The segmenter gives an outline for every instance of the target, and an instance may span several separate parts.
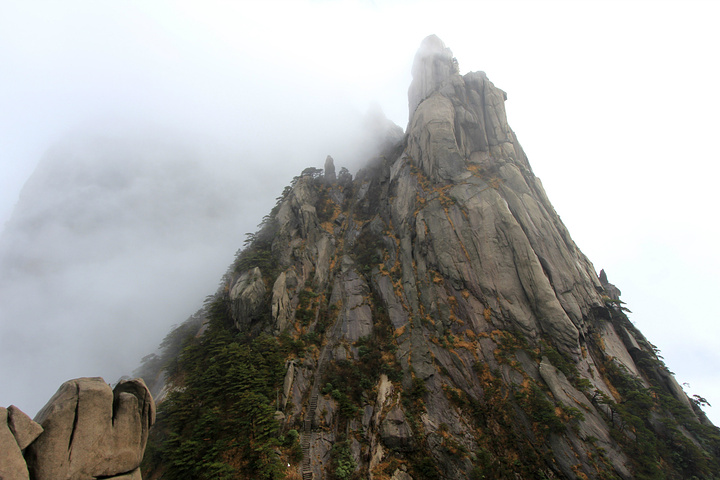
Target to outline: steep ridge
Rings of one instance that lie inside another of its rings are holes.
[[[720,435],[694,401],[687,397],[657,355],[656,349],[628,320],[617,289],[579,251],[552,206],[507,121],[504,106],[506,96],[481,71],[460,76],[457,62],[437,36],[426,37],[415,59],[409,95],[410,118],[406,134],[353,178],[344,168],[336,175],[332,159],[326,160],[325,171],[308,167],[285,191],[224,277],[220,291],[208,302],[204,326],[167,370],[171,393],[163,405],[153,440],[157,446],[144,465],[146,478],[264,478],[367,478],[403,480],[445,478],[715,478],[720,464]]]

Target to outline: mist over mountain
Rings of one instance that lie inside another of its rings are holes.
[[[181,319],[189,303],[203,298],[201,285],[222,270],[222,258],[232,254],[233,242],[242,237],[239,201],[244,200],[248,208],[252,201],[230,188],[229,179],[201,161],[200,155],[168,139],[89,136],[70,139],[49,150],[24,188],[16,208],[1,237],[0,252],[2,312],[1,361],[5,382],[2,401],[16,403],[32,413],[63,379],[97,372],[112,381],[132,370],[133,359],[142,353],[142,339],[156,337],[168,325]]]
[[[0,265],[0,406],[15,404],[32,415],[67,378],[100,374],[110,383],[134,370],[140,358],[152,352],[165,335],[176,341],[210,316],[217,286],[229,287],[228,264],[248,233],[255,231],[306,167],[322,167],[328,154],[335,158],[336,172],[348,166],[357,188],[385,174],[365,148],[384,128],[367,128],[355,109],[377,100],[391,119],[405,128],[409,115],[406,94],[417,40],[434,31],[448,43],[464,68],[485,70],[508,95],[504,106],[533,168],[577,247],[622,290],[621,303],[612,296],[605,307],[623,312],[648,341],[640,350],[664,359],[690,400],[708,399],[703,411],[718,425],[720,308],[717,302],[720,224],[714,222],[718,168],[711,141],[720,126],[720,70],[713,59],[720,32],[714,25],[720,3],[669,0],[660,3],[585,1],[404,1],[152,2],[103,2],[72,0],[60,3],[8,2],[0,16],[0,217]],[[293,348],[317,346],[318,338],[306,330]],[[309,321],[308,307],[320,307],[305,293],[299,319]],[[375,359],[374,343],[353,347]],[[671,448],[677,461],[684,449],[682,436]],[[180,353],[182,344],[164,343],[164,353]],[[108,169],[95,167],[93,160],[116,159]],[[385,424],[405,427],[396,411]],[[541,269],[557,281],[546,255]],[[22,200],[17,196],[32,171],[36,180],[29,182]],[[406,480],[407,469],[392,473]],[[421,386],[402,393],[422,394]],[[336,401],[332,392],[317,396]],[[457,122],[465,130],[470,117]],[[324,201],[305,206],[331,206]]]
[[[65,379],[83,376],[101,376],[112,382],[136,369],[141,357],[155,349],[171,325],[182,322],[213,289],[248,232],[253,232],[282,189],[303,167],[307,158],[325,159],[326,151],[296,143],[292,155],[285,144],[265,145],[262,155],[251,149],[231,148],[216,139],[199,136],[195,139],[174,131],[149,128],[116,128],[110,133],[94,130],[72,134],[49,149],[24,187],[17,204],[0,237],[0,368],[4,380],[0,403],[18,405],[32,415]],[[389,121],[375,108],[366,114],[351,111],[343,113],[344,121],[331,127],[337,138],[328,144],[345,143],[335,151],[353,167],[383,142],[373,140],[378,123]],[[288,138],[304,135],[307,142],[314,134],[302,127]]]
[[[69,131],[117,136],[130,125],[139,130],[174,129],[170,136],[231,152],[241,150],[232,164],[252,174],[242,191],[276,183],[268,197],[273,199],[291,179],[309,165],[321,166],[328,153],[354,173],[361,164],[351,165],[346,137],[349,105],[363,110],[375,100],[395,123],[405,127],[408,119],[407,89],[417,40],[435,32],[449,44],[466,69],[486,71],[509,95],[506,107],[526,151],[575,241],[599,268],[605,268],[633,307],[633,321],[657,344],[689,394],[704,395],[714,405],[720,401],[717,370],[720,308],[712,299],[719,287],[720,257],[713,241],[720,235],[718,222],[713,222],[718,165],[708,141],[720,127],[719,69],[713,59],[720,32],[714,25],[720,3],[699,1],[628,2],[502,1],[359,1],[189,2],[105,2],[70,0],[59,3],[5,2],[0,21],[0,222],[6,222],[28,177],[49,146],[66,141]],[[242,231],[252,231],[268,209],[262,207]],[[717,424],[716,407],[706,410]],[[254,167],[269,166],[264,173]]]
[[[109,260],[163,241],[170,249],[211,238],[216,228],[230,229],[233,224],[231,213],[240,196],[227,177],[221,174],[220,163],[214,170],[194,152],[176,143],[125,138],[92,137],[70,140],[54,147],[45,156],[23,190],[19,202],[3,238],[4,246],[3,268],[11,274],[39,274],[62,271],[73,266]]]

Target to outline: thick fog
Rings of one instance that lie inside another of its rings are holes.
[[[131,373],[145,354],[151,353],[172,325],[182,321],[201,306],[206,295],[212,294],[248,232],[253,232],[293,174],[283,164],[274,169],[268,160],[294,154],[270,145],[261,153],[233,151],[198,144],[176,135],[147,129],[141,133],[117,128],[114,135],[85,132],[71,135],[48,150],[21,192],[20,198],[0,240],[0,301],[3,309],[0,348],[3,371],[3,396],[32,410],[41,407],[63,380],[80,376],[104,376],[109,382]],[[334,129],[349,144],[336,148],[343,157],[356,162],[355,152],[367,152],[370,142],[361,137],[367,125],[347,113],[345,131]],[[306,147],[296,154],[321,166],[325,159]],[[298,172],[302,164],[286,162]]]
[[[136,369],[142,356],[153,351],[170,327],[191,315],[214,290],[244,238],[267,214],[286,185],[307,166],[322,167],[327,154],[354,173],[373,149],[372,129],[377,107],[404,129],[411,62],[422,38],[434,32],[453,50],[462,71],[482,70],[508,94],[508,118],[553,203],[580,249],[620,288],[636,325],[659,349],[687,392],[720,404],[720,308],[713,297],[720,290],[716,182],[719,158],[712,141],[720,130],[717,52],[720,34],[715,24],[720,8],[715,2],[449,2],[310,2],[31,2],[9,1],[0,6],[0,218],[5,225],[0,242],[0,406],[15,404],[32,415],[67,378],[99,375],[112,382]],[[720,415],[708,408],[709,417],[720,424]]]

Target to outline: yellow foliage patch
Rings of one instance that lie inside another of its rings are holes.
[[[454,346],[460,348],[464,348],[471,351],[473,351],[477,348],[476,343],[463,340],[459,340],[455,342],[454,341]]]
[[[579,478],[582,480],[589,480],[587,475],[581,471],[581,464],[577,464],[570,467],[577,476]]]

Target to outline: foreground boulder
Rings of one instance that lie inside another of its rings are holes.
[[[25,457],[30,478],[37,480],[112,478],[141,478],[138,469],[144,453],[149,429],[155,421],[155,405],[148,389],[142,380],[121,381],[113,390],[101,377],[70,380],[63,385],[36,416],[35,420],[45,431],[26,448]]]
[[[43,430],[41,426],[32,420],[15,406],[11,406],[7,409],[0,407],[0,480],[29,479],[28,470],[22,452],[25,448],[41,434]]]

